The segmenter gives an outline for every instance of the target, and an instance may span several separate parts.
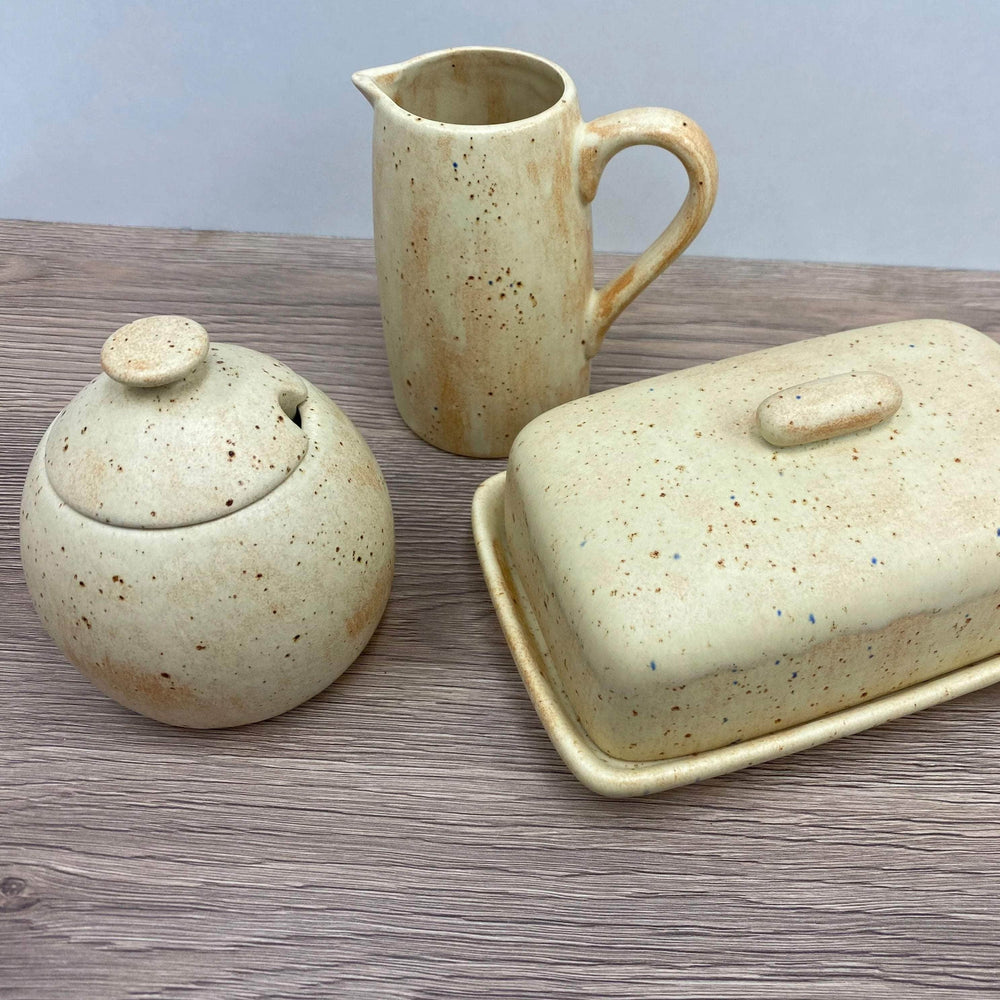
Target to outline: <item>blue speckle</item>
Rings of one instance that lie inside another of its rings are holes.
[[[873,647],[870,645],[867,647],[868,651],[871,651]]]
[[[736,499],[735,494],[731,494],[733,495],[730,495],[730,499],[734,500]]]
[[[738,686],[739,681],[734,680],[732,683],[734,686]]]
[[[809,616],[809,622],[814,625],[816,621],[815,616],[815,615],[811,613]]]
[[[872,557],[871,560],[871,564],[873,565],[877,565],[878,561],[877,557]]]
[[[915,344],[909,344],[910,349],[915,347]]]
[[[782,616],[782,612],[779,608],[776,612],[777,616]]]
[[[779,665],[781,661],[779,659],[775,661],[775,665]]]
[[[584,547],[586,544],[587,539],[581,540],[580,547]]]
[[[458,169],[458,165],[457,162],[453,162],[453,167],[456,171]]]
[[[489,280],[488,283],[488,284],[492,286],[493,284],[493,280]]]
[[[655,661],[651,660],[649,665],[651,670],[655,671],[656,669],[656,665]]]
[[[729,717],[724,717],[722,720],[723,723],[727,723],[729,721],[728,718]]]
[[[800,400],[802,398],[801,395],[796,395],[795,399]]]
[[[1000,528],[998,528],[996,532],[997,536],[1000,537]]]
[[[681,556],[679,552],[673,554],[673,558],[674,560],[678,560],[682,557]]]
[[[793,679],[798,677],[797,671],[795,672],[793,672],[791,676]]]

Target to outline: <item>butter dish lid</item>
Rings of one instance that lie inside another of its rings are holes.
[[[666,657],[678,682],[776,648],[794,652],[840,630],[876,627],[912,610],[963,599],[1000,575],[1000,347],[986,336],[959,324],[930,320],[891,324],[801,342],[662,376],[576,400],[541,416],[521,432],[511,452],[507,481],[523,508],[534,556],[581,646],[614,671],[644,672],[652,682]],[[768,404],[780,407],[785,428],[802,407],[807,431],[828,423],[824,436],[782,447],[766,439]]]
[[[51,486],[63,501],[86,517],[125,528],[157,529],[197,524],[236,512],[271,492],[297,468],[308,448],[308,437],[296,420],[297,407],[308,397],[307,383],[283,364],[256,351],[233,345],[211,344],[203,326],[181,316],[154,316],[134,321],[116,331],[105,344],[101,356],[103,372],[71,401],[49,428],[44,462]]]

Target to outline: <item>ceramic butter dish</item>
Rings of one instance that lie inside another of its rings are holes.
[[[475,497],[473,520],[478,551],[504,631],[542,720],[566,762],[586,784],[608,795],[645,794],[802,749],[1000,680],[1000,345],[965,326],[927,319],[844,332],[665,375],[568,403],[536,419],[517,436],[506,473],[485,482]]]
[[[373,455],[346,416],[324,393],[272,358],[240,346],[210,343],[203,327],[184,317],[150,317],[121,327],[103,346],[101,373],[60,413],[39,443],[27,476],[21,508],[21,550],[27,584],[40,618],[66,656],[102,691],[131,709],[167,723],[193,727],[235,726],[279,714],[320,692],[351,664],[370,638],[386,606],[393,574],[393,524],[388,492]]]

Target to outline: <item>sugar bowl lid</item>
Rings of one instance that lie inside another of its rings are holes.
[[[170,528],[200,523],[231,514],[264,497],[291,475],[306,453],[310,439],[297,420],[298,407],[308,396],[308,384],[280,362],[258,352],[234,345],[210,344],[206,330],[195,321],[179,316],[152,316],[124,325],[107,340],[101,354],[103,373],[80,392],[49,427],[44,461],[51,486],[63,501],[83,515],[118,527],[147,529]]]

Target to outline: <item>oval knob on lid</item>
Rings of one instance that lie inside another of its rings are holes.
[[[101,354],[102,368],[110,377],[123,384],[136,387],[155,387],[167,385],[192,373],[208,357],[209,339],[206,330],[196,322],[183,316],[163,315],[143,318],[122,326],[105,341]]]
[[[799,445],[827,439],[871,427],[895,414],[902,402],[902,391],[897,382],[889,376],[875,372],[848,372],[803,383],[774,393],[762,402],[756,412],[757,426],[762,437],[771,444],[779,447]]]

